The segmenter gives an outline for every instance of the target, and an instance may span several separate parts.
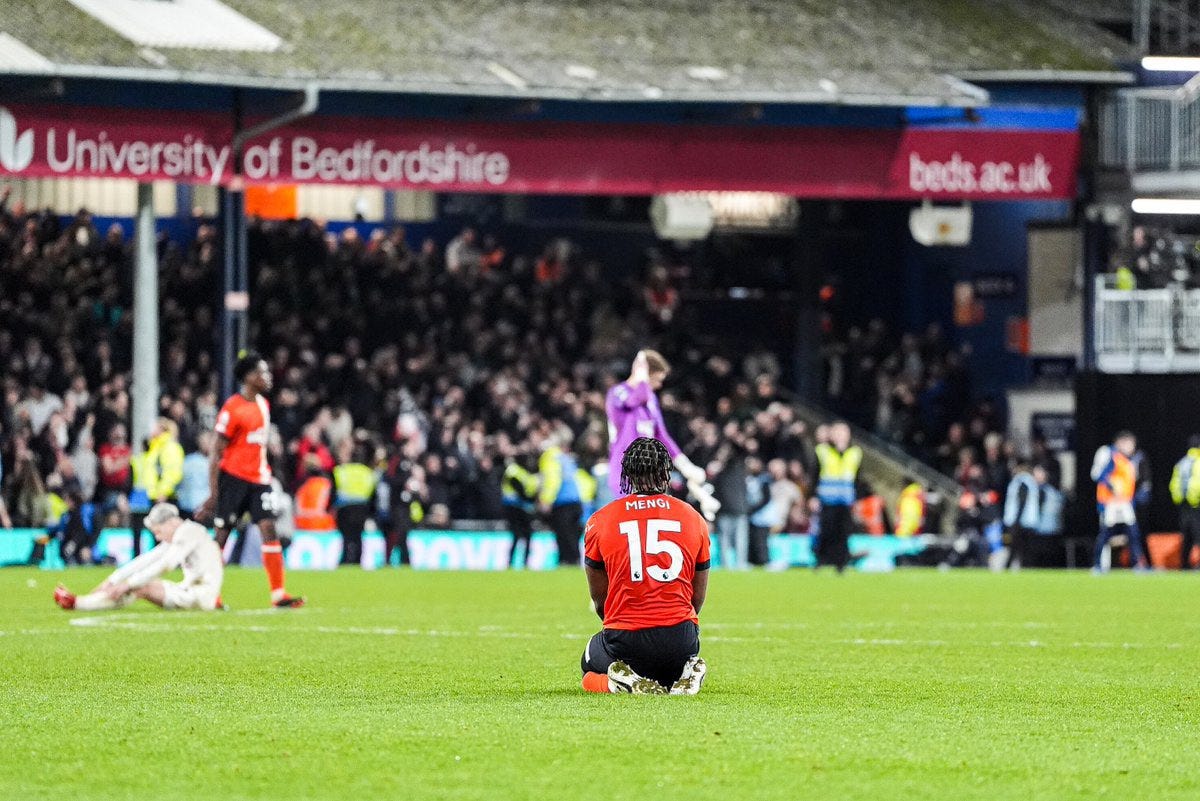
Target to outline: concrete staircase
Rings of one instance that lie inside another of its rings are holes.
[[[906,484],[905,477],[912,477],[940,497],[938,520],[927,520],[926,529],[931,533],[952,534],[960,490],[954,480],[906,453],[901,449],[861,428],[852,424],[853,441],[864,450],[864,459],[860,476],[886,500],[889,513],[894,515],[900,493]],[[792,404],[800,418],[813,430],[818,426],[832,423],[842,418],[819,406],[806,401],[794,400]]]

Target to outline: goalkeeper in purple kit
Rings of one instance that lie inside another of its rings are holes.
[[[665,428],[656,392],[662,385],[670,369],[669,364],[660,354],[652,350],[638,351],[628,380],[612,387],[607,393],[606,408],[609,426],[610,454],[608,484],[614,498],[623,496],[620,490],[621,462],[624,452],[636,438],[645,437],[657,439],[665,446],[674,466],[686,481],[690,494],[699,502],[701,511],[707,519],[713,519],[720,507],[707,484],[705,471],[691,462],[682,452]]]

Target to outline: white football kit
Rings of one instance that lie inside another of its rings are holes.
[[[212,610],[216,608],[223,581],[223,562],[220,549],[204,527],[192,521],[185,521],[176,530],[170,543],[161,543],[151,550],[126,564],[113,573],[108,581],[115,583],[125,582],[135,589],[145,585],[170,571],[182,567],[184,579],[180,582],[164,581],[164,608],[175,609]]]

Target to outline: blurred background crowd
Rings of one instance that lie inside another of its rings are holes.
[[[1200,237],[1169,228],[1144,225],[1133,225],[1126,229],[1114,228],[1110,262],[1113,284],[1120,289],[1160,289],[1174,286],[1186,288],[1200,288]]]
[[[597,478],[596,504],[604,501],[607,460],[605,390],[628,376],[631,357],[640,347],[656,346],[673,365],[661,402],[668,428],[694,462],[706,468],[727,513],[744,513],[763,531],[808,531],[817,433],[808,429],[780,387],[782,368],[772,350],[736,351],[690,345],[674,325],[682,299],[674,272],[652,257],[627,280],[611,281],[605,264],[567,239],[552,239],[534,253],[513,253],[495,237],[466,227],[448,242],[411,241],[402,227],[331,231],[317,221],[253,222],[249,234],[252,298],[250,338],[273,369],[271,459],[282,491],[293,495],[309,478],[332,475],[340,464],[366,464],[377,478],[371,511],[380,526],[448,527],[452,521],[503,519],[505,465],[522,461],[532,467],[550,438],[567,442],[582,468]],[[130,434],[131,247],[119,225],[100,232],[86,210],[69,220],[5,202],[0,208],[0,461],[6,526],[35,527],[85,517],[74,525],[122,525],[141,502]],[[920,334],[896,334],[878,321],[826,337],[826,397],[831,408],[1000,504],[1019,459],[1001,433],[1003,421],[994,405],[973,398],[964,359],[935,326]],[[162,415],[153,437],[180,445],[183,457],[170,492],[187,512],[207,496],[207,455],[219,403],[215,364],[220,247],[216,226],[200,220],[191,242],[160,238]],[[1057,479],[1054,460],[1036,452],[1031,456]]]

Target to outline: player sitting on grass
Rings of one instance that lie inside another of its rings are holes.
[[[60,584],[56,589],[53,600],[65,610],[93,611],[120,608],[139,597],[165,609],[212,610],[222,607],[220,596],[223,577],[223,562],[221,552],[205,528],[194,522],[183,520],[174,504],[158,503],[150,510],[144,522],[159,543],[155,548],[124,565],[112,574],[91,593],[77,597]],[[179,583],[161,580],[161,575],[180,567],[183,571],[183,581]]]
[[[582,658],[583,688],[590,692],[693,695],[700,691],[707,665],[699,656],[698,615],[706,596],[710,563],[710,542],[706,523],[690,505],[667,494],[672,463],[667,448],[657,439],[643,437],[634,440],[625,451],[621,463],[621,490],[625,496],[608,504],[590,517],[584,535],[586,573],[593,606],[603,622],[603,630],[590,639]]]

